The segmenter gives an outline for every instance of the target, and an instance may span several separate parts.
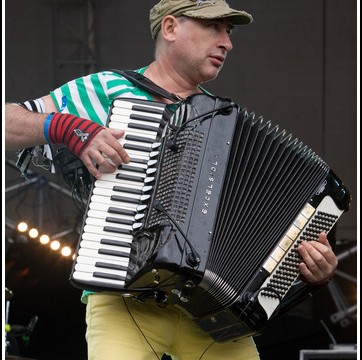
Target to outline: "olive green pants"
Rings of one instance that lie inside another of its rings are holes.
[[[215,342],[181,311],[174,306],[168,306],[162,309],[153,303],[140,303],[130,299],[126,299],[116,293],[102,293],[89,295],[88,300],[86,317],[87,327],[86,337],[88,345],[88,360],[151,360],[161,359],[163,353],[170,354],[174,360],[259,360],[259,356],[252,338],[250,337],[239,340],[222,343]]]

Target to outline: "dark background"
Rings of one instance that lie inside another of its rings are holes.
[[[252,25],[238,28],[233,35],[234,49],[230,54],[219,78],[204,86],[214,94],[229,97],[239,104],[288,130],[302,140],[326,161],[349,189],[353,198],[351,209],[340,218],[335,236],[340,264],[334,281],[315,296],[275,322],[261,335],[255,338],[263,360],[285,359],[298,360],[300,349],[326,349],[334,342],[338,344],[355,344],[357,340],[356,306],[357,302],[357,220],[357,2],[353,0],[233,0],[229,5],[244,9],[254,16]],[[30,183],[23,179],[14,164],[17,159],[17,151],[4,151],[5,215],[3,230],[4,244],[4,285],[14,293],[9,303],[9,324],[27,325],[34,316],[38,316],[38,322],[29,337],[17,337],[21,355],[40,360],[86,360],[86,353],[84,313],[86,308],[80,301],[80,291],[71,286],[68,280],[73,259],[67,259],[34,241],[19,238],[14,228],[18,221],[26,219],[74,248],[78,240],[81,215],[60,175],[50,174],[34,164],[30,165]],[[32,0],[6,0],[5,6],[5,102],[12,102],[38,98],[64,82],[93,71],[114,68],[139,68],[153,60],[153,44],[149,33],[148,12],[155,1],[145,0]]]

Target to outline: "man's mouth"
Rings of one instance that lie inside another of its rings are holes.
[[[215,66],[220,67],[222,66],[225,60],[225,57],[221,55],[213,55],[211,56],[210,57],[211,61]]]

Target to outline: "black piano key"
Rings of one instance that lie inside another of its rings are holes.
[[[138,105],[133,105],[131,110],[140,111],[151,113],[158,114],[162,115],[164,111],[163,108],[154,108]]]
[[[143,146],[127,143],[126,142],[123,146],[124,149],[129,150],[135,150],[143,152],[146,152],[148,153],[153,149],[149,146]]]
[[[126,278],[123,276],[112,274],[105,273],[99,272],[94,272],[93,275],[93,277],[100,278],[115,280],[125,281]]]
[[[118,228],[109,226],[105,226],[104,228],[103,226],[103,231],[108,232],[110,232],[114,233],[123,234],[132,235],[132,230],[125,229],[121,228]]]
[[[117,192],[124,192],[132,194],[141,195],[143,193],[142,190],[138,189],[131,188],[127,187],[119,186],[114,186],[112,189]]]
[[[107,249],[100,249],[99,248],[98,253],[104,255],[108,255],[118,257],[124,257],[129,258],[129,253],[120,251],[113,250]]]
[[[111,200],[113,201],[117,201],[124,202],[132,204],[137,204],[139,203],[139,199],[126,197],[125,196],[111,195]]]
[[[145,164],[147,165],[149,161],[148,159],[134,158],[133,159],[132,157],[131,162],[141,164]]]
[[[120,224],[127,225],[131,225],[135,222],[131,220],[122,219],[113,217],[106,217],[105,221],[107,222]]]
[[[158,128],[153,126],[144,125],[135,123],[129,123],[128,126],[128,128],[136,129],[141,130],[153,132],[156,132],[160,135],[162,132],[163,131]]]
[[[95,267],[110,269],[123,271],[127,271],[128,269],[128,267],[123,265],[116,264],[112,264],[103,262],[96,262],[95,265]]]
[[[128,133],[125,137],[125,140],[130,141],[141,142],[148,143],[152,144],[154,141],[154,139],[140,136],[129,134]]]
[[[121,215],[125,215],[134,216],[136,213],[137,212],[132,210],[121,208],[113,207],[109,207],[108,210],[109,213],[117,214]]]
[[[101,244],[107,245],[111,245],[130,248],[132,247],[132,244],[121,240],[116,240],[104,238],[103,237],[100,241]]]
[[[123,164],[119,165],[118,169],[121,170],[131,171],[135,172],[144,173],[146,172],[146,169],[141,167],[134,166],[127,164]]]
[[[145,115],[137,114],[131,114],[129,117],[130,119],[135,120],[145,121],[147,122],[159,124],[161,119]]]
[[[124,174],[118,174],[117,173],[116,178],[120,180],[125,180],[137,182],[144,182],[144,179],[145,178],[136,176]]]
[[[124,196],[115,195],[111,195],[110,200],[113,201],[120,202],[124,202],[130,204],[139,204],[139,199],[135,198],[131,198]]]

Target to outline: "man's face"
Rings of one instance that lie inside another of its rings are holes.
[[[214,79],[222,67],[228,53],[233,47],[230,38],[232,27],[226,20],[199,20],[183,17],[177,18],[178,26],[173,47],[173,60],[182,71],[193,81],[198,84]]]

